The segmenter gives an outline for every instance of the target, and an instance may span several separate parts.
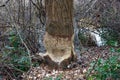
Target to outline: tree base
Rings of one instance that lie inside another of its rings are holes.
[[[68,37],[64,38],[57,36],[52,36],[47,33],[46,33],[44,37],[44,44],[47,51],[45,54],[41,54],[39,55],[43,57],[45,62],[49,65],[53,66],[54,67],[58,66],[59,67],[64,67],[68,65],[71,61],[75,60],[76,56],[75,58],[74,48],[72,47],[74,47],[73,42],[73,38],[72,37]]]

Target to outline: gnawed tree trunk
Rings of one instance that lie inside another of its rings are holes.
[[[46,14],[47,16],[46,31],[44,38],[44,44],[47,51],[44,56],[45,61],[49,64],[51,65],[58,66],[64,67],[71,62],[71,60],[75,59],[75,56],[73,46],[73,37],[74,33],[73,24],[73,0],[45,0]]]

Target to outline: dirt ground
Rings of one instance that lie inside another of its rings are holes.
[[[111,48],[107,47],[89,47],[84,49],[86,50],[81,53],[81,58],[76,62],[74,62],[69,65],[68,64],[68,69],[49,69],[49,67],[45,65],[42,65],[38,67],[35,67],[31,69],[26,73],[24,73],[22,77],[25,78],[22,80],[86,80],[86,74],[88,70],[89,66],[90,68],[90,63],[93,61],[97,61],[98,58],[102,58],[106,59],[111,53],[109,49]]]
[[[22,77],[20,74],[20,79],[18,80],[22,80],[23,77],[23,80],[86,80],[86,73],[87,73],[90,66],[90,63],[93,61],[97,61],[98,58],[104,58],[104,59],[108,58],[111,53],[110,48],[111,47],[97,47],[91,46],[93,47],[88,47],[84,48],[84,50],[79,54],[81,55],[80,60],[79,58],[77,62],[72,62],[69,66],[68,64],[67,69],[50,69],[47,65],[43,64],[38,67],[34,67],[32,68],[27,72],[22,75]],[[7,75],[9,74],[5,74],[1,71],[0,72],[0,80],[10,80],[9,77],[13,77],[9,75],[11,74]],[[2,39],[2,30],[0,33],[1,33],[0,36],[0,55],[1,53],[2,47],[5,45],[3,41],[8,39]],[[2,63],[0,63],[0,69],[1,67],[0,71],[2,68],[4,64]],[[11,69],[10,70],[7,66],[6,68],[6,71],[10,71]],[[3,38],[5,38],[4,36]],[[7,42],[6,40],[5,42]],[[6,73],[8,72],[4,72]]]

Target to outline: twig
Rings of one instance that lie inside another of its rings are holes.
[[[39,10],[40,8],[32,1],[34,0],[30,0],[35,7]]]
[[[95,63],[90,71],[87,75],[86,78],[88,78],[96,66],[98,61],[101,56],[100,54],[99,54]]]
[[[0,7],[5,7],[10,0],[7,0],[4,4],[0,5]]]
[[[27,51],[29,58],[30,63],[30,67],[32,67],[31,57],[29,48],[28,47],[24,41],[23,42],[22,36],[21,36],[19,31],[18,28],[19,27],[21,27],[17,24],[16,24],[14,20],[12,15],[11,15],[9,10],[6,6],[6,10],[8,11],[8,15],[10,16],[10,19],[13,24],[10,25],[13,27],[15,27],[16,30],[20,39],[22,43],[25,47],[27,50]]]

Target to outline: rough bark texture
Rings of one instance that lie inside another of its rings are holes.
[[[50,34],[54,36],[67,37],[71,37],[73,34],[73,27],[72,23],[73,24],[72,20],[73,16],[72,18],[73,14],[73,0],[46,0],[45,5],[46,5],[46,9],[48,21],[47,22],[46,31]]]
[[[45,0],[46,11],[47,19],[46,29],[46,33],[44,37],[44,41],[45,47],[47,51],[44,57],[47,63],[51,64],[52,65],[66,66],[74,57],[75,56],[73,46],[73,35],[74,31],[73,26],[73,0]]]

